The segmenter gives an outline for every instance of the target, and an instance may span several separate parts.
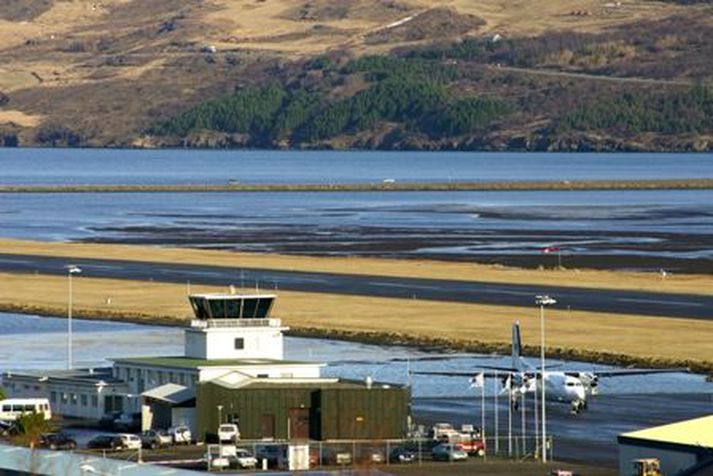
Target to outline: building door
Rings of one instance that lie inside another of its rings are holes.
[[[303,408],[291,408],[289,411],[290,435],[291,439],[309,439],[310,435],[310,426],[309,409]]]
[[[261,418],[261,438],[275,438],[275,416],[272,414],[263,414]]]

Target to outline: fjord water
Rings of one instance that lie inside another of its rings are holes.
[[[579,266],[707,272],[713,259],[713,190],[644,190],[562,191],[440,192],[336,192],[322,193],[242,192],[220,193],[13,193],[0,195],[0,236],[38,240],[72,240],[218,248],[286,253],[366,255],[476,260],[537,267],[542,247],[555,245],[565,250],[567,264]],[[144,184],[225,184],[230,180],[246,183],[339,183],[395,181],[490,181],[713,178],[713,154],[571,154],[356,152],[125,150],[0,149],[1,185]]]
[[[713,177],[713,154],[593,153],[531,153],[332,151],[257,151],[168,150],[78,149],[0,149],[0,185],[153,184],[226,184],[229,179],[245,184],[264,183],[350,183],[379,182],[387,178],[405,182],[488,181],[674,179]]]

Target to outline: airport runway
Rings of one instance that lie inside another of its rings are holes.
[[[64,267],[68,262],[80,266],[87,277],[139,280],[176,283],[187,283],[223,286],[259,287],[264,290],[283,290],[397,298],[404,298],[486,304],[533,308],[535,294],[549,294],[558,300],[557,308],[599,312],[713,320],[713,296],[653,293],[622,290],[610,290],[480,282],[322,273],[245,268],[241,269],[216,266],[144,262],[120,260],[82,259],[28,255],[0,254],[0,272],[38,273],[62,275],[66,273]]]

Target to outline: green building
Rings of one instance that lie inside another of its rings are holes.
[[[298,379],[254,379],[231,382],[227,379],[218,379],[200,384],[197,389],[197,420],[198,438],[204,440],[215,435],[218,423],[239,423],[242,439],[274,438],[278,440],[295,439],[330,440],[369,439],[389,439],[402,438],[407,432],[410,392],[407,387],[375,383],[319,378],[311,381]]]

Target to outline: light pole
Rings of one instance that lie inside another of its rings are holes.
[[[219,443],[218,442],[219,454],[219,458],[221,459],[223,458],[222,449],[222,439],[220,436],[220,426],[222,422],[222,413],[223,405],[217,405],[218,415],[218,421],[217,432]]]
[[[540,307],[541,347],[541,380],[542,384],[541,397],[541,423],[542,427],[541,431],[542,443],[542,462],[547,463],[546,432],[546,383],[545,372],[546,368],[545,363],[545,333],[544,310],[545,307],[555,304],[556,300],[546,295],[538,295],[536,298],[536,302]]]
[[[68,282],[68,333],[67,340],[68,338],[67,347],[67,366],[68,370],[72,370],[72,312],[73,298],[72,275],[81,273],[82,269],[75,265],[66,265],[65,268],[67,270]]]

